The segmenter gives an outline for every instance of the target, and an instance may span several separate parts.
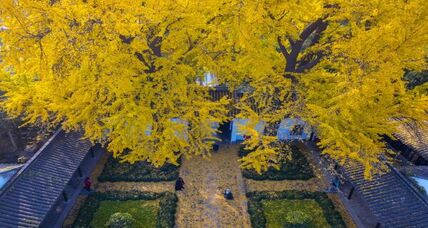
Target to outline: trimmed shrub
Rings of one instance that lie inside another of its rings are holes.
[[[143,161],[132,164],[125,162],[121,163],[118,159],[113,158],[113,156],[110,156],[101,174],[97,179],[101,182],[134,181],[156,182],[165,181],[173,181],[177,179],[179,175],[179,166],[171,164],[166,164],[162,167],[158,168],[154,167],[152,164]]]
[[[315,200],[322,209],[324,216],[329,224],[333,227],[341,228],[345,228],[346,226],[341,216],[337,210],[332,202],[325,193],[319,192],[298,191],[294,190],[287,190],[289,191],[273,192],[264,191],[262,192],[251,192],[247,193],[247,197],[249,201],[248,206],[248,211],[250,215],[251,222],[253,227],[258,228],[262,228],[266,227],[266,218],[264,214],[262,205],[261,200],[279,200],[283,199],[290,200],[298,200],[311,199]],[[299,225],[299,224],[286,223],[284,227],[295,227]],[[304,227],[304,224],[301,225]]]
[[[166,192],[164,198],[163,196],[160,200],[160,204],[159,205],[160,209],[158,213],[158,228],[163,228],[174,227],[175,223],[175,216],[178,199],[176,195],[173,193]]]
[[[260,201],[254,200],[249,200],[248,203],[248,212],[250,216],[251,223],[253,228],[264,228],[266,223],[266,219],[264,213],[263,214],[263,209]]]
[[[135,223],[135,219],[133,218],[131,214],[118,212],[110,216],[109,220],[106,224],[105,226],[109,228],[132,228],[133,224]]]
[[[308,180],[314,177],[314,174],[307,159],[297,147],[291,144],[291,155],[292,159],[282,163],[280,169],[278,170],[274,168],[269,168],[265,173],[259,174],[254,170],[248,170],[246,169],[242,171],[245,178],[257,180]],[[245,150],[243,146],[239,151],[239,156],[241,157],[245,156],[252,151]]]

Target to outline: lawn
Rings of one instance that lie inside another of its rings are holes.
[[[294,145],[291,145],[291,160],[288,160],[282,163],[280,169],[278,170],[274,168],[270,168],[265,173],[259,174],[253,170],[243,170],[243,175],[245,178],[257,180],[308,180],[314,177],[314,174],[312,170],[308,161],[299,148]],[[242,157],[248,154],[249,152],[242,148],[239,153],[239,156]]]
[[[112,214],[119,212],[131,214],[136,221],[134,227],[147,227],[170,228],[174,227],[177,202],[178,201],[177,197],[174,193],[166,192],[160,193],[132,191],[111,191],[109,192],[96,192],[91,194],[86,200],[79,212],[78,216],[74,222],[73,227],[86,228],[91,227],[95,228],[104,227]]]
[[[317,227],[325,228],[323,227],[345,228],[346,226],[340,214],[336,209],[333,203],[324,192],[313,192],[289,190],[290,191],[274,192],[251,192],[247,193],[248,203],[248,210],[253,228],[302,227]]]
[[[263,200],[261,201],[264,214],[266,218],[266,228],[281,228],[288,227],[284,225],[286,224],[291,227],[293,224],[292,222],[288,222],[288,218],[294,218],[299,216],[307,219],[306,227],[330,227],[323,214],[322,208],[318,204],[315,200],[311,199],[306,199],[302,200]],[[297,214],[297,216],[292,216]]]
[[[104,182],[108,181],[112,182],[119,181],[143,181],[150,182],[169,181],[173,181],[177,179],[179,174],[179,167],[171,164],[167,164],[160,168],[157,168],[147,162],[139,162],[132,164],[124,162],[123,163],[116,159],[111,156],[107,162],[101,174],[98,179],[99,181]]]
[[[157,223],[157,217],[159,209],[159,200],[152,200],[148,201],[142,200],[136,200],[118,201],[120,200],[113,201],[109,200],[105,200],[100,202],[99,206],[95,213],[93,218],[90,224],[92,228],[93,227],[104,227],[108,221],[111,215],[118,212],[129,213],[137,221],[134,225],[135,228],[156,227]]]

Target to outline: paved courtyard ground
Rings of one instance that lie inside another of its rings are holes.
[[[221,145],[219,151],[212,153],[212,157],[208,160],[201,158],[184,159],[179,173],[185,182],[185,191],[178,193],[179,201],[177,214],[176,215],[177,227],[211,227],[215,228],[220,227],[251,227],[249,217],[247,211],[247,200],[245,196],[245,185],[239,165],[237,152],[240,145]],[[227,188],[231,188],[235,199],[231,201],[225,200],[223,196],[223,191]]]

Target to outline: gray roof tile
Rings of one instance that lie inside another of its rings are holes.
[[[428,124],[427,122],[424,122],[420,123],[407,123],[399,125],[399,131],[395,134],[395,137],[408,146],[419,153],[424,159],[428,160]]]
[[[0,227],[38,227],[43,221],[56,201],[61,195],[63,190],[87,154],[91,145],[87,140],[81,140],[81,134],[76,132],[68,133],[59,130],[47,144],[25,165],[0,193]]]
[[[384,227],[428,227],[428,203],[410,187],[399,173],[391,167],[388,173],[374,175],[372,180],[367,180],[363,178],[363,170],[361,167],[353,165],[346,165],[345,168],[347,175],[361,194],[370,209]]]

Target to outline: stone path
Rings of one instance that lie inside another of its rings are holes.
[[[167,191],[174,192],[174,187],[175,181],[169,182],[99,182],[96,191],[101,192],[111,191],[114,190],[123,191],[127,191],[136,190],[141,191],[158,192],[158,193]]]
[[[72,208],[63,224],[62,228],[72,228],[73,224],[77,217],[81,207],[82,207],[87,197],[87,195],[80,195],[76,200]]]
[[[261,181],[249,179],[245,180],[248,190],[248,192],[257,191],[283,191],[288,190],[311,191],[321,191],[325,189],[323,184],[320,179],[315,177],[310,179],[306,181],[302,180],[283,180],[277,181],[265,180]]]
[[[191,158],[190,160],[184,159],[180,172],[181,177],[185,180],[185,190],[178,193],[179,200],[178,209],[176,216],[176,223],[178,228],[197,227],[205,227],[209,228],[226,227],[251,227],[247,211],[247,200],[245,196],[246,189],[239,166],[237,152],[240,145],[221,145],[219,151],[213,152],[212,157],[208,160],[197,157]],[[230,187],[236,199],[229,201],[225,200],[223,196],[223,190]]]

